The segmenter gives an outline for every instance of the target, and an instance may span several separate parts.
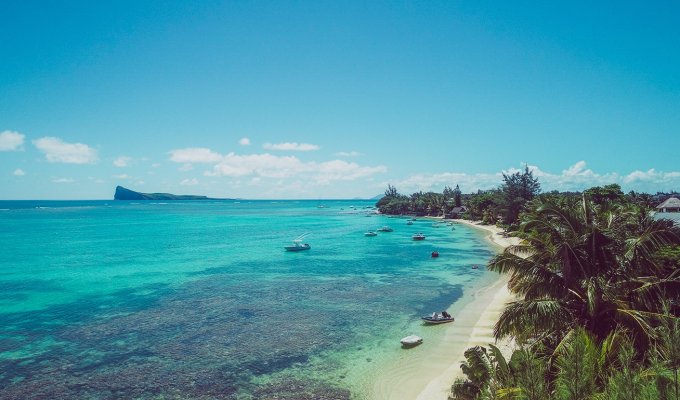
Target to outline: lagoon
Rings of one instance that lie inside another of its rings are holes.
[[[462,226],[433,225],[432,220],[420,220],[407,227],[405,219],[374,215],[369,201],[238,201],[115,202],[111,201],[45,202],[0,202],[0,348],[0,398],[170,398],[281,399],[374,399],[373,385],[392,365],[420,352],[434,351],[446,331],[421,325],[419,316],[448,308],[454,302],[498,279],[496,275],[469,265],[484,264],[496,253],[478,231]],[[308,233],[309,252],[285,253],[283,246],[302,233]],[[411,333],[424,337],[426,344],[406,352],[399,347],[399,339]],[[366,238],[363,232],[389,224],[395,230]],[[423,232],[428,238],[420,243],[410,239],[415,232]],[[441,254],[436,260],[429,256],[435,249]]]

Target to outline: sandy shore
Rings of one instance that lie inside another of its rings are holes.
[[[448,327],[439,346],[420,353],[417,357],[409,357],[403,366],[396,365],[389,378],[376,382],[373,392],[375,398],[431,400],[446,400],[455,379],[463,376],[460,367],[466,349],[478,345],[487,345],[495,342],[493,335],[493,327],[505,305],[512,297],[507,288],[507,277],[501,276],[494,283],[468,295],[451,306],[449,312],[456,317],[456,321]],[[487,238],[501,250],[518,242],[517,238],[502,237],[502,230],[494,226],[481,225],[465,220],[455,220],[454,222],[467,225],[489,233]],[[499,347],[509,353],[512,343],[498,343]],[[419,366],[415,372],[408,364]]]

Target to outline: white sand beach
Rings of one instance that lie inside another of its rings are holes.
[[[452,305],[449,311],[456,319],[454,323],[447,326],[444,338],[437,348],[432,348],[404,360],[402,365],[397,365],[375,383],[373,390],[374,398],[391,399],[446,400],[450,392],[450,388],[456,378],[462,377],[460,365],[464,358],[464,351],[469,347],[494,343],[493,328],[506,303],[513,298],[507,288],[507,276],[501,276],[494,283],[471,294]],[[482,225],[467,220],[454,220],[454,222],[463,224],[488,232],[488,239],[502,249],[518,243],[518,238],[504,237],[501,229],[494,226]],[[506,353],[511,350],[511,343],[497,343]]]

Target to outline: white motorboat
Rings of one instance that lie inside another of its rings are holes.
[[[293,245],[287,246],[284,247],[286,251],[293,252],[297,252],[311,249],[311,246],[307,243],[302,243],[303,238],[309,234],[304,234],[293,240]]]
[[[416,335],[409,335],[409,336],[402,338],[400,341],[403,347],[413,347],[418,345],[422,343],[423,339],[420,337]]]

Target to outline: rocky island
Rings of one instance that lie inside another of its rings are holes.
[[[143,193],[134,191],[117,185],[114,196],[114,200],[228,200],[226,199],[216,199],[198,195],[178,195],[167,193]]]

